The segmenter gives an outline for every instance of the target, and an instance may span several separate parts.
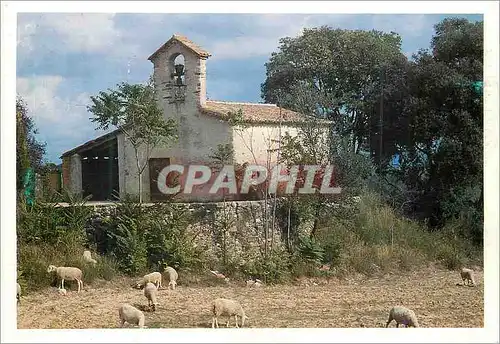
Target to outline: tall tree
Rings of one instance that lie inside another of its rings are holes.
[[[43,157],[45,153],[46,144],[41,142],[36,139],[36,135],[38,131],[33,120],[28,113],[28,107],[22,98],[19,95],[16,99],[16,152],[17,188],[18,190],[22,189],[23,185],[24,176],[27,168],[31,167],[38,172],[41,168],[43,164]]]
[[[435,25],[435,34],[431,42],[431,50],[422,50],[414,56],[415,61],[411,65],[408,82],[410,95],[403,116],[408,124],[407,141],[401,142],[403,153],[401,177],[409,188],[417,191],[417,196],[414,200],[414,210],[421,219],[428,219],[431,226],[440,227],[448,220],[462,216],[466,217],[470,222],[471,236],[478,242],[482,241],[483,167],[483,103],[482,94],[474,87],[476,82],[482,81],[483,69],[483,23],[454,18],[448,18]]]
[[[92,122],[98,123],[98,129],[107,129],[111,126],[121,130],[133,148],[138,178],[139,203],[143,201],[143,188],[142,181],[143,173],[148,164],[149,159],[154,148],[177,138],[177,125],[173,119],[164,120],[162,111],[157,104],[153,85],[151,79],[145,84],[134,84],[122,83],[117,85],[117,89],[99,92],[97,96],[91,96],[92,104],[87,108],[93,115]]]
[[[394,32],[386,33],[376,31],[348,30],[334,29],[324,26],[319,28],[305,29],[302,35],[295,38],[286,37],[280,40],[279,52],[272,54],[270,61],[266,63],[267,77],[262,86],[262,96],[266,102],[281,102],[282,106],[334,120],[336,134],[345,137],[350,137],[352,151],[368,150],[377,160],[383,159],[386,163],[396,150],[394,141],[386,140],[386,147],[382,147],[383,156],[380,156],[381,146],[376,139],[380,136],[380,106],[381,96],[384,104],[384,130],[388,132],[400,129],[392,127],[402,106],[405,76],[408,65],[407,57],[401,52],[401,37]],[[301,104],[297,103],[297,97],[307,95],[307,101]]]

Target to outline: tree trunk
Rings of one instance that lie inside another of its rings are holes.
[[[288,210],[287,227],[287,247],[289,252],[291,252],[290,235],[291,217],[291,204],[289,204]]]
[[[143,173],[141,172],[140,171],[138,175],[139,183],[139,203],[142,204],[143,200],[143,194],[142,190],[143,188],[142,181],[142,177]]]
[[[312,230],[310,234],[310,238],[312,238],[315,236],[317,229],[319,221],[320,210],[320,206],[318,204],[316,207],[314,221]]]

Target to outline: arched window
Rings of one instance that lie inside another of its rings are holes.
[[[181,54],[173,54],[170,60],[170,65],[172,72],[172,78],[174,82],[174,85],[185,85],[185,59],[183,55]]]

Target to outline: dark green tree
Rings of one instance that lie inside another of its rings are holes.
[[[16,100],[16,177],[17,190],[21,190],[23,186],[24,176],[28,168],[32,167],[37,173],[43,165],[43,157],[45,153],[46,144],[37,140],[35,135],[38,133],[34,122],[28,113],[28,107],[22,98],[18,96]]]

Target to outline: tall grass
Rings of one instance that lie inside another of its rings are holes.
[[[368,275],[393,270],[412,270],[431,263],[438,263],[449,269],[455,269],[466,263],[481,263],[481,250],[473,246],[471,242],[457,234],[464,224],[459,221],[451,222],[439,232],[430,232],[421,224],[398,215],[393,209],[382,203],[376,195],[368,193],[362,197],[356,209],[334,212],[333,216],[328,220],[318,232],[318,239],[325,244],[326,254],[338,258],[329,262],[340,271],[347,272],[360,272]]]

